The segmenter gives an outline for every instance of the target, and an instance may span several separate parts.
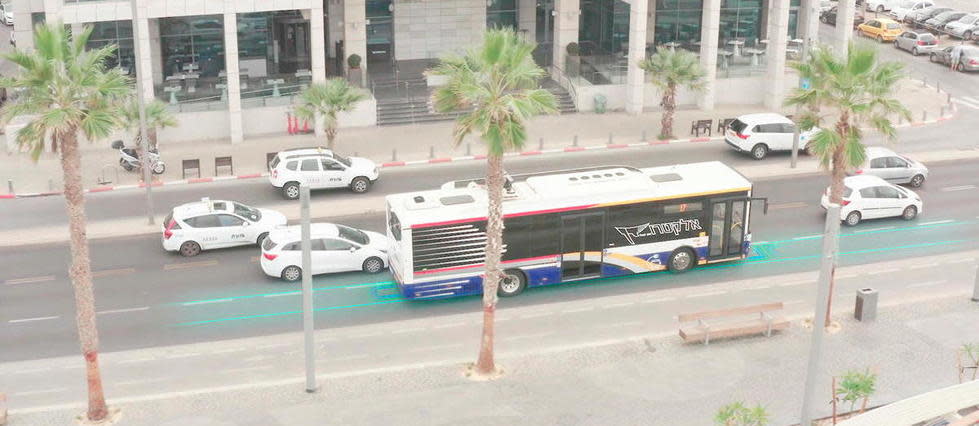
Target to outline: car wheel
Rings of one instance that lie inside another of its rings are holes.
[[[526,278],[522,272],[518,270],[505,270],[500,280],[497,293],[501,297],[512,297],[518,295],[524,291],[526,287]]]
[[[910,181],[909,183],[911,187],[918,188],[922,186],[925,180],[924,176],[919,174],[920,175],[915,175]]]
[[[962,39],[965,40],[971,40],[972,38],[972,33],[971,31],[967,31],[963,33]]]
[[[164,173],[166,169],[165,163],[161,162],[157,162],[153,167],[152,172],[155,174],[160,175]]]
[[[671,272],[678,273],[682,273],[691,270],[696,262],[696,257],[693,251],[687,248],[682,248],[674,251],[671,255],[668,261],[668,268]]]
[[[285,198],[292,200],[298,199],[300,195],[300,185],[296,182],[288,182],[283,186],[282,191]]]
[[[827,18],[825,16],[821,16],[819,19],[820,19],[820,22],[824,23],[822,24],[827,24],[828,22]]]
[[[884,7],[882,5],[878,5],[876,11],[877,9],[877,13],[883,13],[884,11]]]
[[[299,281],[302,277],[302,271],[300,267],[292,265],[287,267],[283,270],[281,274],[281,278],[286,281],[291,282]]]
[[[858,211],[854,211],[850,213],[846,217],[845,221],[846,225],[851,226],[856,226],[861,220],[861,215]]]
[[[915,47],[911,52],[913,56],[919,56],[920,53],[917,47]]]
[[[877,38],[878,43],[884,43],[884,40],[882,36],[878,35]]]
[[[362,266],[362,270],[367,273],[374,274],[381,272],[384,268],[384,263],[380,258],[376,257],[370,257],[364,261]]]
[[[762,160],[767,156],[768,152],[768,147],[763,144],[757,144],[752,148],[751,153],[752,158],[756,160]]]
[[[353,179],[350,185],[351,190],[356,193],[363,193],[367,192],[370,187],[370,181],[365,177],[358,177]]]
[[[806,155],[811,156],[812,156],[816,155],[811,144],[807,144],[804,148],[803,151]]]
[[[913,220],[917,215],[918,211],[916,206],[912,205],[910,205],[905,208],[902,213],[901,217],[905,220]]]
[[[268,233],[266,232],[265,232],[259,235],[256,241],[256,244],[260,246],[261,246],[264,240],[268,237]]]
[[[934,54],[930,54],[929,57],[929,61],[933,63],[937,62],[936,61],[936,55]]]
[[[956,65],[955,70],[961,72],[965,73],[965,68],[964,64],[960,62]]]
[[[201,253],[201,246],[197,243],[193,241],[187,241],[180,245],[179,251],[182,256],[187,257],[193,257]]]

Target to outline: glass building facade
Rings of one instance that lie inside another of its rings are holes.
[[[164,85],[157,91],[157,96],[170,102],[220,97],[220,90],[216,87],[225,70],[224,28],[222,15],[204,15],[198,16],[165,18],[159,19],[161,68]]]
[[[517,14],[517,0],[488,0],[487,5],[487,29],[508,27],[513,28],[517,28],[518,21]]]
[[[124,73],[132,75],[134,74],[135,55],[133,41],[132,20],[122,20],[120,21],[114,21],[98,22],[91,24],[92,32],[86,46],[89,49],[95,49],[103,47],[107,45],[117,45],[116,50],[113,56],[108,59],[106,65],[109,67],[119,67]]]
[[[689,50],[698,50],[701,37],[701,28],[703,0],[657,0],[655,14],[654,37],[656,44],[676,43]]]

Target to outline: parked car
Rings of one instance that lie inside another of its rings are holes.
[[[926,21],[942,13],[953,11],[953,9],[946,7],[934,7],[921,12],[916,15],[914,19],[910,24],[913,28],[923,28]]]
[[[166,251],[177,251],[185,257],[194,257],[204,250],[255,244],[260,244],[273,229],[286,224],[287,220],[283,214],[273,210],[256,208],[232,201],[203,199],[199,201],[175,206],[162,223],[162,245]]]
[[[944,31],[945,25],[958,20],[966,15],[966,12],[952,11],[946,11],[924,22],[924,27],[935,32],[940,32]]]
[[[857,27],[857,29],[861,35],[875,39],[881,43],[888,41],[893,41],[902,31],[901,25],[893,20],[886,18],[874,18]]]
[[[933,34],[926,32],[917,33],[910,31],[906,31],[894,39],[894,46],[899,49],[907,50],[915,56],[929,53],[938,46],[938,40]]]
[[[932,5],[928,7],[908,12],[905,16],[902,22],[909,24],[913,23],[915,19],[923,14],[929,13],[935,8],[937,8],[941,6]]]
[[[792,149],[796,124],[786,117],[775,113],[759,113],[742,115],[728,125],[724,136],[727,144],[739,152],[747,152],[756,160],[764,159],[770,151],[788,151]],[[807,150],[807,145],[810,138],[819,129],[810,129],[800,133],[799,146],[800,150]]]
[[[13,7],[12,3],[8,2],[0,2],[0,19],[5,25],[10,26],[14,26],[14,18]]]
[[[912,12],[925,9],[934,5],[933,1],[927,0],[905,0],[893,7],[889,13],[889,16],[899,22],[903,22],[908,14]]]
[[[825,12],[821,13],[819,18],[822,23],[833,25],[835,28],[836,24],[837,14],[838,10],[836,6],[835,6]],[[865,19],[864,15],[860,13],[854,13],[854,19],[853,28],[856,29],[859,25],[864,23]]]
[[[310,226],[312,274],[317,274],[356,271],[363,271],[369,273],[378,273],[388,266],[386,236],[373,232],[360,230],[342,225],[325,223],[315,223]],[[302,276],[302,254],[300,226],[290,226],[273,230],[262,244],[261,268],[265,274],[292,282],[300,280]]]
[[[971,45],[962,45],[962,54],[958,63],[955,67],[956,70],[964,72],[967,71],[979,71],[979,46]],[[947,66],[951,66],[951,53],[954,46],[949,46],[942,49],[931,52],[929,58],[931,62],[939,63]]]
[[[877,176],[851,176],[844,179],[844,188],[840,216],[840,220],[849,226],[855,226],[863,220],[890,217],[900,217],[906,220],[911,220],[917,217],[923,210],[923,204],[921,198],[911,190],[894,185]],[[828,209],[830,188],[827,188],[821,198],[821,205],[824,209]]]
[[[971,14],[968,14],[955,21],[950,22],[945,25],[944,31],[953,36],[966,40],[971,40],[974,35],[979,35],[979,13],[975,13]]]
[[[902,0],[869,0],[865,2],[865,10],[873,12],[882,13],[890,10]]]
[[[269,164],[270,174],[270,183],[277,188],[281,188],[286,199],[298,199],[300,185],[307,185],[312,189],[335,188],[349,187],[353,192],[360,193],[367,192],[372,184],[379,178],[379,170],[376,164],[368,159],[356,157],[344,157],[320,146],[319,148],[303,148],[287,150],[278,153]]]
[[[867,147],[866,152],[866,161],[853,174],[875,176],[895,184],[906,184],[915,188],[922,186],[928,176],[929,172],[926,166],[919,162],[898,154],[888,148],[880,147]]]

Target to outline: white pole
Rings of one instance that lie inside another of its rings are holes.
[[[140,79],[141,76],[140,67],[143,58],[140,45],[139,21],[137,18],[137,0],[131,0],[132,16],[132,27],[135,55],[133,69],[135,74],[136,90],[136,97],[138,102],[141,143],[143,147],[142,169],[146,195],[146,206],[147,210],[148,224],[152,225],[155,223],[153,202],[152,195],[152,165],[150,159],[149,135],[147,129],[145,110],[145,102]]]
[[[303,184],[300,188],[301,216],[301,238],[302,260],[302,299],[306,380],[306,392],[311,393],[316,392],[315,369],[315,362],[313,326],[313,312],[311,268],[310,195],[310,188]]]
[[[840,225],[840,206],[836,204],[830,204],[827,212],[823,242],[823,251],[817,285],[816,311],[812,321],[812,336],[805,385],[804,397],[801,417],[800,426],[810,426],[812,422],[812,407],[814,406],[817,380],[820,369],[823,336],[825,328],[824,321],[827,314],[830,283],[835,272],[835,262],[836,252],[838,248],[837,241]]]

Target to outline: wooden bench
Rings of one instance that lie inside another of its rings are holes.
[[[702,131],[712,136],[712,129],[713,119],[708,119],[706,120],[696,120],[692,121],[691,126],[691,134],[699,137]]]
[[[723,135],[727,128],[732,122],[736,120],[735,118],[725,118],[718,121],[718,126],[717,130],[719,134]]]
[[[678,315],[678,319],[681,324],[679,334],[685,343],[696,341],[701,341],[707,346],[712,338],[720,338],[733,337],[763,333],[770,337],[772,330],[781,330],[789,327],[789,321],[780,315],[773,315],[772,312],[783,310],[783,302],[764,304],[719,310],[690,313]],[[708,323],[707,320],[751,315],[752,314],[759,314],[758,318],[736,320],[717,323]],[[695,322],[697,324],[684,327],[683,323]]]

